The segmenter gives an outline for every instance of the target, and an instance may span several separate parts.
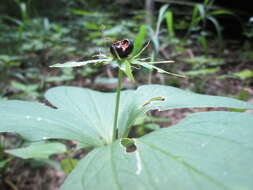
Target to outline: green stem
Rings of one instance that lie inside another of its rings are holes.
[[[116,140],[117,136],[117,128],[118,116],[119,110],[120,98],[120,94],[122,86],[122,82],[123,74],[122,70],[119,67],[118,70],[118,84],[116,94],[117,92],[116,97],[116,103],[115,108],[114,119],[113,130],[112,141],[114,142]]]
[[[153,69],[149,70],[148,79],[148,84],[152,84],[152,78],[153,70],[151,70]],[[153,51],[151,55],[151,62],[153,62],[155,60],[156,52]]]

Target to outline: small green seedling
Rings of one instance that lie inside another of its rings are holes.
[[[172,109],[204,107],[221,107],[247,109],[253,109],[253,105],[231,98],[198,94],[169,86],[155,85],[147,85],[141,86],[135,90],[129,90],[121,91],[123,72],[133,80],[132,69],[134,65],[155,69],[159,72],[172,74],[155,66],[156,62],[149,62],[139,57],[144,50],[139,51],[136,55],[123,55],[127,49],[131,45],[129,40],[123,40],[112,44],[112,56],[98,55],[102,58],[81,62],[70,62],[63,64],[57,64],[52,67],[69,67],[82,66],[93,63],[101,63],[108,64],[114,62],[118,67],[118,85],[116,93],[104,93],[84,88],[64,86],[56,87],[48,90],[45,95],[46,99],[56,108],[54,109],[40,103],[12,100],[0,101],[0,132],[8,132],[17,133],[31,141],[44,141],[48,139],[64,139],[78,142],[83,147],[90,147],[94,149],[81,159],[62,185],[61,190],[68,190],[72,189],[79,190],[127,190],[131,189],[140,190],[164,190],[171,189],[176,190],[195,189],[226,190],[253,189],[253,184],[252,178],[253,174],[252,164],[253,156],[253,116],[246,113],[219,111],[204,112],[191,114],[174,126],[155,130],[148,134],[138,138],[129,138],[129,132],[139,118],[143,118],[148,111],[153,110],[162,111]],[[172,61],[164,61],[168,63]]]

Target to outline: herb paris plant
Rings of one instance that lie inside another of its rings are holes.
[[[125,40],[114,41],[110,47],[110,51],[112,55],[112,56],[101,55],[97,55],[104,58],[102,59],[98,59],[81,62],[69,62],[62,64],[56,64],[50,67],[76,67],[85,65],[91,63],[103,63],[107,64],[113,62],[111,61],[116,61],[118,68],[118,84],[116,98],[116,102],[114,114],[114,120],[112,134],[112,139],[110,142],[114,142],[118,135],[117,132],[118,128],[117,128],[119,108],[120,98],[122,83],[122,76],[123,78],[122,72],[123,72],[132,80],[134,80],[134,77],[132,73],[132,65],[137,65],[142,66],[149,69],[155,69],[159,72],[168,74],[180,77],[185,77],[182,75],[176,74],[165,71],[158,67],[154,66],[154,64],[163,63],[170,63],[174,61],[165,61],[153,62],[155,61],[146,62],[147,59],[139,59],[139,57],[148,46],[149,42],[146,45],[143,49],[138,52],[136,49],[132,55],[131,53],[134,48],[132,41],[127,39],[123,39]],[[134,42],[139,44],[141,42]]]
[[[202,95],[167,86],[157,85],[144,85],[135,90],[127,90],[120,92],[120,84],[116,93],[105,93],[83,88],[62,86],[49,89],[44,96],[56,109],[37,103],[13,100],[0,102],[0,132],[12,132],[17,133],[32,141],[37,141],[49,139],[66,139],[76,141],[85,146],[89,146],[95,149],[81,160],[62,186],[61,190],[75,189],[80,190],[92,190],[96,189],[113,190],[125,190],[129,189],[144,190],[151,190],[156,189],[160,190],[173,189],[177,190],[190,189],[252,189],[253,185],[251,178],[253,174],[252,166],[253,152],[252,142],[253,128],[253,118],[251,114],[221,111],[217,112],[205,112],[192,114],[175,126],[158,130],[140,138],[128,139],[128,134],[135,120],[151,110],[157,109],[161,111],[171,109],[198,107],[222,107],[248,109],[253,109],[253,106],[241,101],[225,97]],[[107,64],[112,61],[117,61],[121,79],[123,72],[130,76],[132,64],[147,65],[153,67],[156,62],[148,63],[134,55],[122,58],[115,47],[116,57],[103,56],[101,59],[84,62],[71,62],[61,65],[57,64],[56,67],[67,66],[81,66],[98,61]],[[127,152],[126,146],[135,145],[136,149],[131,152]],[[129,64],[130,72],[127,72],[127,64]],[[116,121],[113,113],[118,113]]]

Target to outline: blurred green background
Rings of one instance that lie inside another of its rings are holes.
[[[177,79],[142,70],[136,69],[137,80],[135,84],[130,84],[126,80],[125,88],[145,83],[160,83],[187,88],[197,92],[213,94],[225,94],[230,93],[238,95],[243,89],[252,86],[252,69],[253,53],[252,49],[253,27],[253,16],[249,5],[236,3],[228,1],[219,1],[205,0],[201,1],[145,0],[106,0],[102,1],[94,0],[53,0],[45,0],[41,1],[35,0],[1,0],[0,13],[0,99],[12,98],[33,99],[41,98],[44,90],[52,86],[65,84],[83,86],[105,90],[113,90],[115,82],[114,78],[115,74],[113,68],[103,67],[92,65],[84,68],[72,69],[49,69],[48,65],[71,60],[86,60],[99,53],[109,53],[108,46],[113,40],[127,38],[134,40],[138,34],[144,43],[151,41],[152,46],[146,53],[146,57],[159,60],[172,59],[176,63],[162,66],[168,70],[174,72],[183,72],[189,76],[186,80]]]

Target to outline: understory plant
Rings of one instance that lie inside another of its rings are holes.
[[[231,11],[224,9],[211,10],[213,9],[214,0],[204,0],[202,4],[197,3],[193,8],[191,21],[187,32],[185,37],[188,38],[190,33],[193,31],[200,31],[199,42],[204,51],[206,56],[207,54],[207,40],[206,42],[207,30],[208,23],[209,21],[211,25],[212,24],[216,31],[219,44],[220,48],[219,50],[222,50],[224,44],[223,43],[222,30],[222,26],[219,22],[217,18],[218,16],[222,16],[226,15],[235,16],[235,14]]]
[[[138,58],[144,50],[137,50],[130,40],[123,40],[112,43],[110,50],[113,56],[99,55],[98,59],[81,62],[68,62],[64,64],[57,64],[52,67],[73,67],[96,63],[112,64],[118,68],[118,85],[116,93],[106,93],[78,87],[62,86],[51,88],[45,93],[45,97],[55,108],[40,103],[15,100],[0,101],[0,132],[9,132],[16,133],[33,142],[60,139],[64,139],[78,142],[81,148],[89,147],[93,148],[77,165],[62,185],[61,190],[92,190],[96,189],[111,190],[163,190],[208,189],[213,190],[220,189],[249,190],[253,188],[253,170],[252,166],[253,154],[252,138],[253,132],[253,116],[247,113],[220,111],[203,112],[191,114],[177,124],[171,127],[158,129],[139,138],[130,138],[129,133],[136,120],[142,117],[151,110],[157,110],[161,111],[173,109],[205,107],[221,107],[247,109],[253,109],[253,105],[231,98],[198,94],[173,87],[158,85],[143,85],[134,90],[125,90],[121,91],[123,74],[134,80],[132,69],[141,66],[151,69],[155,69],[159,72],[180,76],[163,70],[155,66],[156,62],[148,62],[148,58]],[[169,60],[162,63],[169,63]],[[130,49],[134,49],[133,54]]]

